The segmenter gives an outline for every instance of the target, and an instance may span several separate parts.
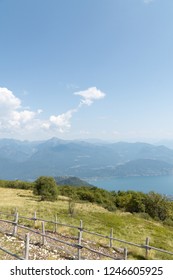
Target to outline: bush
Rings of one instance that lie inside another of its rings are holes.
[[[172,226],[173,228],[173,220],[170,218],[168,218],[164,220],[163,224],[168,226]]]
[[[146,208],[146,213],[148,213],[152,218],[157,219],[163,221],[170,217],[171,208],[170,207],[169,201],[163,196],[157,193],[151,192],[146,196],[145,206]]]
[[[55,179],[51,177],[41,176],[35,181],[33,193],[36,195],[40,195],[41,196],[41,200],[53,201],[57,200],[58,193],[58,189]]]
[[[143,213],[134,213],[137,217],[147,220],[152,220],[152,219],[148,213],[147,213],[141,212]]]
[[[128,210],[126,209],[128,204],[129,204],[132,197],[132,192],[130,191],[126,192],[124,191],[118,191],[116,198],[115,203],[117,207],[118,208],[122,209],[126,211]]]
[[[24,189],[28,190],[29,189],[33,189],[33,183],[29,182],[26,182],[19,180],[12,181],[8,180],[0,180],[0,187],[7,188],[20,189]]]
[[[137,192],[133,193],[130,200],[126,206],[126,211],[133,213],[135,212],[137,213],[141,212],[145,212],[145,196],[143,194],[139,193],[135,193]]]
[[[114,191],[110,192],[96,187],[74,187],[67,186],[63,187],[60,187],[60,191],[62,195],[68,196],[72,198],[75,193],[77,199],[91,202],[92,203],[96,203],[110,211],[115,211],[116,209],[120,209],[132,213],[143,213],[143,218],[147,219],[152,218],[159,221],[164,221],[169,218],[173,220],[173,202],[168,200],[167,198],[159,194],[152,192],[146,194],[142,192],[130,191],[132,190],[126,191],[120,191],[116,192]]]

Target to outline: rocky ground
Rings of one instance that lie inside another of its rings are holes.
[[[29,260],[73,260],[78,259],[78,249],[76,245],[78,243],[78,239],[75,237],[58,233],[46,232],[46,235],[56,239],[56,240],[51,239],[46,237],[44,245],[42,236],[38,234],[40,231],[35,229],[34,228],[35,232],[30,232],[25,229],[18,229],[17,235],[14,237],[12,234],[13,230],[13,226],[4,222],[0,222],[0,260],[11,260],[16,258],[2,251],[1,248],[3,248],[19,256],[24,258],[25,254],[25,237],[27,232],[29,232],[30,239],[29,246]],[[83,248],[80,250],[81,254],[81,259],[93,260],[110,259],[123,259],[123,249],[118,249],[114,247],[110,247],[104,246],[95,242],[91,240],[86,240],[82,239],[82,243]],[[100,252],[101,254],[94,252],[94,250]],[[112,257],[110,258],[103,255],[108,255]],[[89,248],[91,249],[86,249],[86,247]],[[68,244],[63,243],[67,242]]]

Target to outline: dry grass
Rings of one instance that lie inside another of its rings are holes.
[[[56,214],[58,218],[58,221],[63,223],[77,225],[79,226],[81,219],[83,222],[84,228],[95,232],[103,234],[108,236],[110,233],[110,229],[113,228],[114,233],[114,237],[140,244],[144,244],[146,237],[150,237],[150,245],[161,248],[173,252],[173,232],[172,227],[162,225],[161,223],[150,220],[146,220],[139,217],[139,216],[127,213],[123,213],[119,211],[115,212],[109,212],[103,208],[94,204],[88,203],[75,203],[75,213],[71,216],[69,213],[69,198],[60,196],[56,202],[50,202],[40,201],[39,197],[34,196],[30,190],[8,189],[0,188],[0,212],[14,212],[16,207],[21,215],[29,217],[33,217],[35,211],[37,212],[37,216],[46,219],[51,220],[55,219]],[[131,259],[142,259],[145,254],[144,250],[133,247],[128,247]],[[173,257],[171,256],[151,251],[150,258],[157,259],[173,259]],[[85,238],[90,239],[98,243],[108,243],[108,240],[85,234]],[[69,228],[59,227],[59,232],[64,233],[73,234],[74,230]],[[127,246],[114,241],[114,243],[117,248]]]

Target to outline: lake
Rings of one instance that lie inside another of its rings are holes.
[[[87,179],[87,182],[101,188],[105,189],[109,191],[115,191],[122,190],[126,191],[128,190],[141,191],[147,193],[151,191],[153,191],[162,194],[173,196],[173,175],[168,175],[170,176],[156,176],[134,177],[114,178],[116,177],[102,178]]]

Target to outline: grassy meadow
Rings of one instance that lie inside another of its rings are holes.
[[[34,195],[31,190],[27,190],[4,188],[0,188],[0,211],[13,213],[17,207],[20,216],[33,217],[36,210],[37,214],[37,217],[50,220],[54,220],[56,214],[58,218],[58,222],[75,225],[79,225],[81,220],[83,221],[83,225],[85,229],[109,236],[111,228],[113,227],[114,237],[139,244],[145,244],[146,237],[150,237],[150,245],[156,247],[173,252],[173,226],[164,225],[160,222],[155,221],[151,219],[146,220],[139,215],[141,214],[133,214],[119,211],[111,212],[100,206],[87,202],[75,203],[73,216],[69,213],[69,198],[63,196],[59,196],[57,201],[53,202],[44,201],[40,201],[39,197]],[[128,259],[144,259],[145,254],[145,250],[136,247],[130,246],[114,241],[112,246],[119,248],[128,247]],[[173,259],[173,256],[150,250],[149,259]],[[98,243],[108,243],[108,240],[95,236],[84,233],[84,238],[93,240]],[[68,234],[75,234],[73,229],[65,227],[58,227],[60,232]],[[47,224],[46,228],[52,229],[51,225]],[[25,224],[32,223],[25,220]],[[39,221],[37,226],[39,227]]]

